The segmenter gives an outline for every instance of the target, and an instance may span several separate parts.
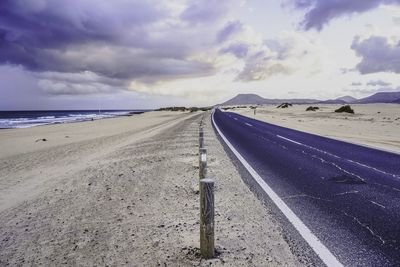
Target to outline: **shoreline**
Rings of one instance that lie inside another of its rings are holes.
[[[106,136],[119,134],[128,131],[133,131],[143,129],[150,126],[158,124],[165,120],[176,118],[174,117],[184,116],[185,113],[151,112],[147,112],[133,116],[122,116],[91,121],[82,121],[74,123],[65,123],[46,125],[35,127],[12,129],[5,129],[0,132],[0,159],[7,156],[35,151],[42,148],[46,148],[99,138]],[[34,142],[43,138],[47,140],[44,142]]]
[[[127,117],[153,111],[154,110],[105,110],[101,111],[93,110],[46,110],[42,111],[39,110],[35,111],[0,111],[0,130],[5,129],[21,129],[41,126],[50,125],[81,122],[123,117]]]

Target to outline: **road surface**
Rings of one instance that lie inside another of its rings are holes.
[[[327,138],[266,123],[233,113],[216,110],[212,117],[216,127],[265,182],[340,263],[346,266],[400,266],[400,155]]]

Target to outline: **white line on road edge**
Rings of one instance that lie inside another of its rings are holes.
[[[233,146],[227,139],[218,127],[215,122],[213,112],[212,117],[212,122],[219,134],[226,144],[252,176],[274,203],[291,223],[319,257],[327,266],[343,266],[338,260],[328,249],[311,231],[289,207],[285,203],[273,190],[260,176],[241,155]]]
[[[248,123],[245,123],[246,125],[251,127],[254,126]]]

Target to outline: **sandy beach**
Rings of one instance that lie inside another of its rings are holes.
[[[312,105],[320,108],[316,111],[305,111],[311,105],[296,105],[286,108],[276,108],[276,105],[257,106],[256,116],[251,108],[238,108],[228,111],[232,111],[246,116],[277,125],[315,134],[373,147],[398,153],[400,153],[400,106],[397,104],[361,104],[351,105],[356,114],[342,113],[336,113],[333,111],[342,105],[327,104],[321,105]]]
[[[0,266],[11,266],[184,266],[300,266],[309,264],[307,258],[296,250],[285,234],[282,226],[275,218],[271,208],[260,202],[245,184],[217,138],[211,126],[208,112],[206,119],[206,144],[208,151],[210,176],[216,178],[216,246],[219,256],[215,259],[206,261],[199,258],[199,212],[198,179],[198,125],[202,113],[160,112],[151,112],[135,116],[87,122],[0,131]]]

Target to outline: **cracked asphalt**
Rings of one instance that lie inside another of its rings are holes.
[[[344,266],[400,266],[400,155],[335,140],[270,124],[232,113],[217,110],[214,117],[217,125],[227,138],[258,173],[304,223],[337,258]],[[266,194],[260,197],[268,198]]]

